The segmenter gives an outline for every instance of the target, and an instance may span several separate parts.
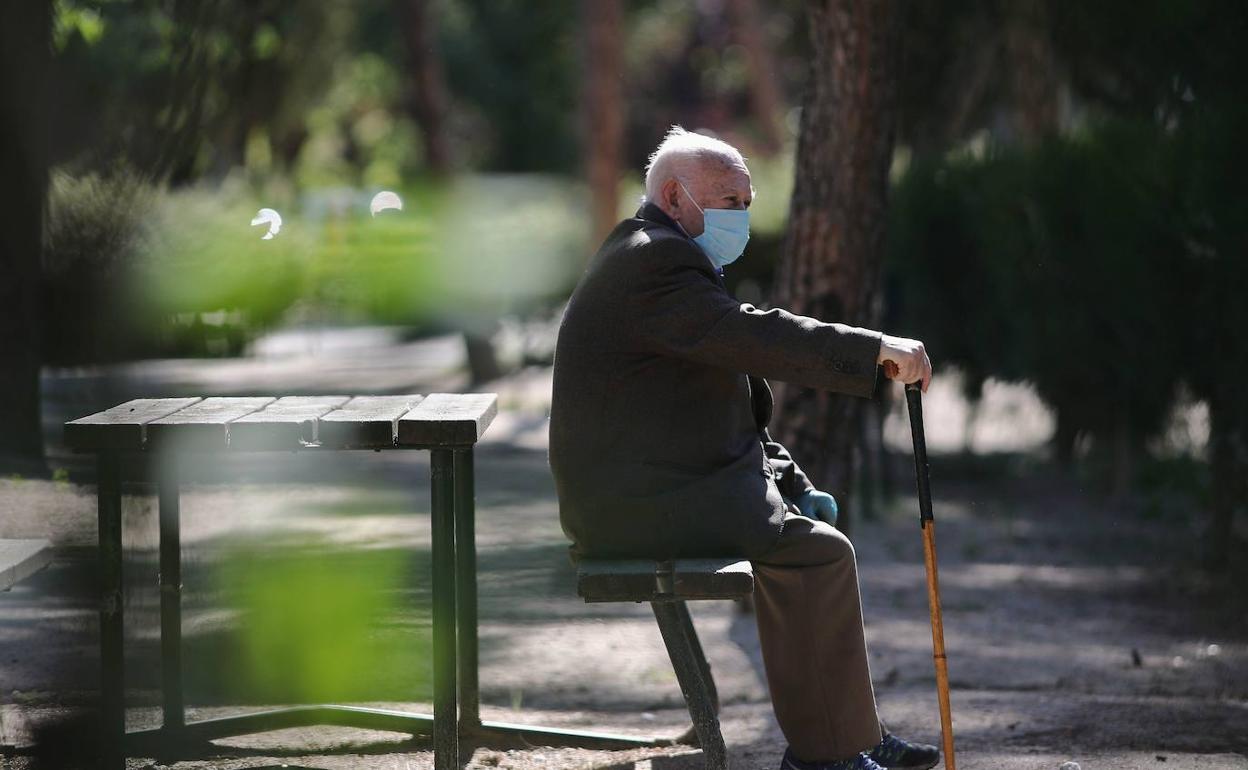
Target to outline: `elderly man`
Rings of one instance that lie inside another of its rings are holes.
[[[775,715],[788,743],[781,770],[931,768],[940,758],[936,747],[906,742],[883,731],[877,715],[864,638],[854,548],[834,526],[835,502],[812,486],[791,456],[766,431],[773,404],[767,378],[864,397],[873,394],[879,364],[896,381],[929,383],[932,368],[920,342],[774,310],[763,311],[736,301],[727,293],[721,271],[745,249],[753,188],[743,156],[727,143],[674,127],[649,160],[644,205],[609,234],[577,285],[560,328],[555,356],[549,456],[560,503],[561,522],[576,557],[746,556],[754,563],[757,623]],[[822,513],[823,522],[799,513]]]

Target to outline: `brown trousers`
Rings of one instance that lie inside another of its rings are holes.
[[[773,549],[754,561],[756,618],[767,677],[776,718],[795,756],[806,761],[828,761],[848,758],[874,747],[882,739],[866,650],[854,548],[846,536],[830,525],[791,513],[785,517],[782,533]]]

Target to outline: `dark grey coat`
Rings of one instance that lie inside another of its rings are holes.
[[[880,336],[875,332],[791,314],[781,309],[763,311],[733,299],[704,253],[656,205],[648,204],[614,229],[592,260],[573,293],[559,331],[554,363],[549,452],[559,500],[561,523],[576,556],[653,557],[716,555],[758,556],[767,551],[779,535],[786,506],[781,495],[791,498],[812,486],[785,450],[766,433],[773,402],[766,378],[866,397],[874,392]]]

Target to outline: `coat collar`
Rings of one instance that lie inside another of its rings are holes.
[[[680,225],[655,204],[651,202],[644,202],[637,212],[636,217],[668,228],[676,232],[691,242],[701,252],[702,250]],[[723,268],[716,268],[712,262],[712,267],[719,278],[723,281]]]
[[[636,217],[658,224],[662,225],[679,233],[687,238],[689,237],[679,225],[656,204],[649,202],[644,202],[637,212]]]

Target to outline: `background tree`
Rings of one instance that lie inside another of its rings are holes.
[[[448,174],[451,168],[450,154],[446,133],[446,91],[440,53],[437,47],[437,35],[436,18],[427,0],[396,0],[396,16],[402,29],[408,67],[406,105],[421,129],[426,165],[431,173],[441,176]]]
[[[814,55],[803,104],[788,232],[773,294],[774,304],[801,314],[863,326],[878,326],[879,315],[876,294],[883,254],[888,180],[896,124],[900,20],[898,5],[891,2],[859,3],[848,0],[823,0],[807,4]],[[849,510],[853,450],[859,405],[855,399],[810,389],[780,386],[777,393],[778,434],[819,487],[835,494]]]
[[[32,0],[25,2],[0,4],[0,167],[5,169],[5,183],[0,193],[0,284],[0,403],[0,469],[27,472],[43,470],[39,377],[40,368],[42,227],[47,187],[48,75],[51,52],[51,1]]]
[[[768,155],[777,153],[783,149],[785,139],[783,123],[787,110],[772,49],[767,38],[765,26],[756,0],[728,0],[726,4],[733,28],[733,36],[743,48],[748,66],[748,92],[751,118],[759,138],[760,146]]]
[[[583,0],[581,7],[583,73],[581,105],[582,111],[582,149],[591,201],[592,243],[599,243],[617,223],[619,203],[618,187],[622,169],[623,136],[626,117],[623,84],[624,13],[620,0]]]

